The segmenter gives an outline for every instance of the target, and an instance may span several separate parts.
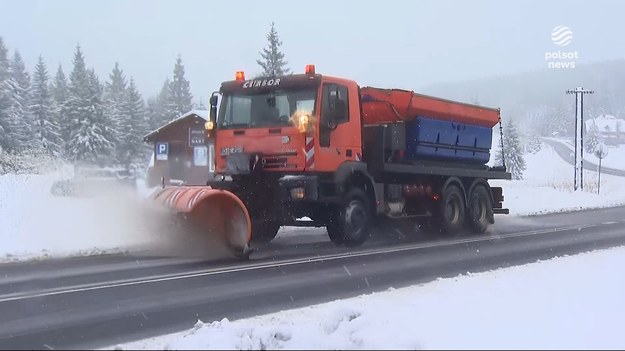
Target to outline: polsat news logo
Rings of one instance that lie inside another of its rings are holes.
[[[554,69],[570,69],[575,68],[576,62],[579,56],[577,51],[570,51],[554,50],[545,52],[545,60],[547,63],[549,68]],[[567,47],[573,40],[573,32],[569,27],[562,25],[558,25],[551,30],[551,42],[558,47]]]

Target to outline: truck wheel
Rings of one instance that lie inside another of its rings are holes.
[[[253,223],[252,228],[252,242],[258,244],[263,244],[268,243],[273,240],[276,236],[280,228],[277,222],[262,222],[258,221]]]
[[[455,185],[448,185],[443,193],[440,210],[440,222],[442,231],[447,234],[457,234],[463,227],[465,216],[465,204],[463,194],[459,187]]]
[[[335,213],[330,224],[327,227],[330,238],[333,242],[347,246],[357,246],[363,244],[370,236],[371,219],[370,206],[365,193],[361,189],[353,188],[345,196],[344,201]]]
[[[473,189],[469,198],[469,202],[467,210],[467,221],[468,226],[473,233],[480,234],[486,231],[493,217],[492,200],[487,190],[483,185],[478,185]]]
[[[344,242],[341,229],[340,229],[338,224],[337,223],[338,219],[334,217],[330,223],[326,225],[326,229],[329,237],[332,242],[338,245],[342,245]]]

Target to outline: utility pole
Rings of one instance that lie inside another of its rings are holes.
[[[575,154],[574,177],[574,190],[576,191],[579,189],[583,190],[583,141],[584,129],[583,106],[583,98],[584,94],[593,94],[595,91],[588,90],[584,90],[583,87],[578,87],[573,90],[567,90],[566,94],[575,94],[576,98],[575,107],[576,112],[575,117]]]

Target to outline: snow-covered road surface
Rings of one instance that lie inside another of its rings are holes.
[[[514,267],[438,280],[427,284],[394,290],[231,322],[227,320],[200,322],[188,331],[122,345],[126,349],[341,349],[620,349],[625,348],[625,335],[622,331],[622,322],[625,311],[625,277],[619,268],[625,266],[625,248],[621,247]]]
[[[379,238],[356,250],[337,247],[328,241],[301,243],[298,236],[278,237],[275,245],[282,248],[276,257],[272,246],[247,262],[166,262],[161,259],[132,256],[109,256],[0,265],[0,276],[9,277],[0,281],[0,344],[20,348],[96,348],[189,329],[199,319],[209,322],[228,318],[232,320],[251,317],[358,296],[364,294],[428,282],[439,278],[529,263],[542,259],[625,244],[625,207],[584,212],[584,217],[571,213],[507,220],[514,230],[494,233],[489,236],[438,240],[420,236],[409,238]]]

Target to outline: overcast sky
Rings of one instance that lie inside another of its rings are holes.
[[[545,51],[578,51],[578,63],[625,57],[625,1],[571,1],[439,1],[363,1],[317,0],[313,1],[127,0],[0,0],[0,34],[11,51],[19,49],[31,71],[39,54],[43,55],[53,75],[60,63],[68,74],[75,45],[80,42],[88,64],[104,79],[117,60],[128,76],[133,76],[145,97],[156,94],[166,77],[171,76],[176,56],[181,54],[196,102],[201,96],[205,102],[212,91],[217,90],[221,81],[233,79],[235,70],[243,69],[249,77],[260,70],[256,62],[259,52],[265,45],[270,22],[275,21],[277,30],[283,42],[282,48],[291,69],[301,73],[308,62],[316,64],[317,72],[351,78],[363,85],[416,89],[432,83],[469,79],[546,68]],[[556,46],[551,39],[551,31],[558,25],[569,26],[573,33],[573,41],[566,47]]]

